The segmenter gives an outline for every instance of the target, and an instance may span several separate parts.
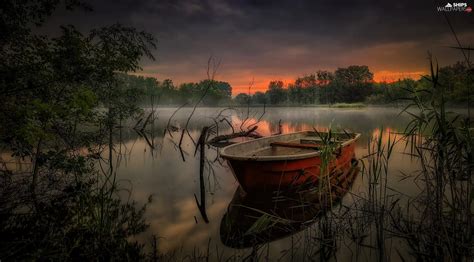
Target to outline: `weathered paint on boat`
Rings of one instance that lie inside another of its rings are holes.
[[[315,132],[311,131],[300,132],[263,138],[244,142],[226,147],[221,151],[221,156],[227,160],[235,177],[245,191],[257,190],[268,191],[272,191],[305,184],[309,184],[317,182],[320,172],[321,163],[320,150],[312,148],[302,149],[303,148],[281,149],[272,147],[272,143],[299,141],[302,140],[312,141],[317,144],[318,140]],[[336,157],[329,163],[329,172],[333,172],[339,170],[343,172],[352,167],[352,161],[355,157],[355,141],[359,138],[360,134],[339,133],[334,135],[338,146],[334,153]]]

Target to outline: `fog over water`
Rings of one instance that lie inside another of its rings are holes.
[[[120,161],[118,171],[122,181],[121,185],[126,188],[132,187],[132,198],[144,204],[149,196],[153,194],[153,201],[148,207],[146,214],[147,220],[150,224],[150,229],[144,239],[153,234],[159,237],[159,251],[167,252],[183,250],[191,252],[196,247],[205,250],[210,238],[212,247],[216,246],[227,254],[243,254],[247,251],[227,247],[221,243],[219,233],[220,223],[238,186],[227,164],[220,165],[216,158],[215,150],[210,149],[207,156],[214,172],[209,172],[209,167],[205,172],[207,203],[207,213],[210,221],[207,225],[201,217],[193,195],[199,196],[199,157],[194,155],[195,148],[191,139],[186,138],[183,144],[185,162],[175,144],[179,141],[180,133],[173,133],[173,138],[168,135],[163,139],[163,131],[168,119],[175,110],[171,108],[157,109],[157,119],[153,128],[156,137],[148,137],[157,146],[152,151],[145,139],[131,133],[123,136],[125,141],[120,150],[125,153]],[[322,131],[330,127],[334,130],[346,130],[362,134],[356,145],[356,154],[358,158],[367,155],[367,144],[369,139],[376,137],[382,132],[384,144],[388,139],[388,134],[393,139],[400,139],[398,132],[403,132],[405,126],[409,120],[406,114],[399,115],[400,109],[392,108],[333,109],[309,108],[268,108],[259,123],[257,131],[264,136],[277,132],[280,118],[284,133],[305,130],[310,130],[314,127]],[[405,142],[401,141],[395,147],[390,166],[389,187],[408,195],[416,195],[417,187],[412,178],[402,180],[402,172],[411,173],[417,169],[417,164],[405,152]],[[201,128],[212,123],[212,119],[222,110],[218,108],[198,108],[190,123],[190,134],[197,140]],[[290,243],[311,233],[311,227],[294,235],[273,242],[269,245],[271,257],[281,257],[281,251],[286,249]],[[344,197],[343,204],[353,201],[355,195],[366,195],[366,178],[359,174],[352,187],[351,192]],[[241,120],[247,116],[247,109],[225,110],[235,127],[239,128]],[[178,112],[172,121],[172,125],[183,126],[191,110],[186,108]],[[250,116],[256,119],[262,115],[263,108],[250,108]],[[223,129],[220,133],[230,132]]]

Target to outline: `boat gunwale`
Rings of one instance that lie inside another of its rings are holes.
[[[226,153],[226,151],[235,147],[240,147],[246,144],[258,143],[258,141],[269,140],[273,138],[307,133],[313,132],[315,131],[308,130],[302,131],[291,133],[265,137],[233,144],[225,147],[220,150],[220,156],[228,160],[258,161],[274,161],[293,160],[297,160],[310,158],[319,156],[321,152],[320,150],[314,152],[310,152],[297,154],[290,154],[274,156],[237,156],[233,154]],[[345,141],[341,143],[340,147],[344,147],[353,143],[358,140],[361,134],[359,133],[350,133],[355,135],[354,137]],[[335,133],[338,134],[345,134],[343,133]]]

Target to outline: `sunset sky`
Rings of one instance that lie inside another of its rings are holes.
[[[154,34],[158,41],[158,48],[155,52],[156,61],[144,60],[142,75],[157,77],[160,81],[169,77],[177,84],[205,79],[207,61],[210,55],[221,61],[215,80],[228,81],[233,87],[233,93],[245,92],[253,79],[253,91],[265,90],[270,80],[282,80],[287,83],[302,75],[314,73],[318,69],[331,70],[352,65],[367,65],[375,75],[375,81],[389,81],[403,77],[418,78],[420,74],[428,71],[427,51],[431,51],[442,66],[461,60],[460,53],[447,47],[457,45],[443,14],[437,11],[436,6],[445,6],[445,2],[403,0],[395,1],[328,1],[229,0],[222,1],[212,0],[110,0],[106,1],[90,1],[95,12],[60,12],[48,24],[48,28],[67,23],[78,25],[84,30],[117,22],[137,27]],[[474,12],[446,13],[455,29],[461,42],[466,45],[474,43]]]

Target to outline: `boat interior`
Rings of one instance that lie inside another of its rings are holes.
[[[316,151],[320,151],[321,147],[324,145],[321,138],[317,137],[309,137],[292,140],[285,142],[273,142],[268,145],[260,150],[252,152],[251,156],[269,156],[290,155],[308,153]],[[335,148],[340,147],[338,146],[343,142],[339,141],[330,141],[325,143]]]
[[[305,154],[319,152],[323,144],[329,144],[335,148],[339,148],[342,144],[355,138],[357,134],[351,133],[332,133],[330,140],[323,143],[323,139],[327,139],[328,132],[321,132],[307,131],[305,132],[301,132],[275,136],[259,139],[238,144],[228,147],[225,153],[228,155],[236,155],[245,157],[269,157],[295,155]]]

